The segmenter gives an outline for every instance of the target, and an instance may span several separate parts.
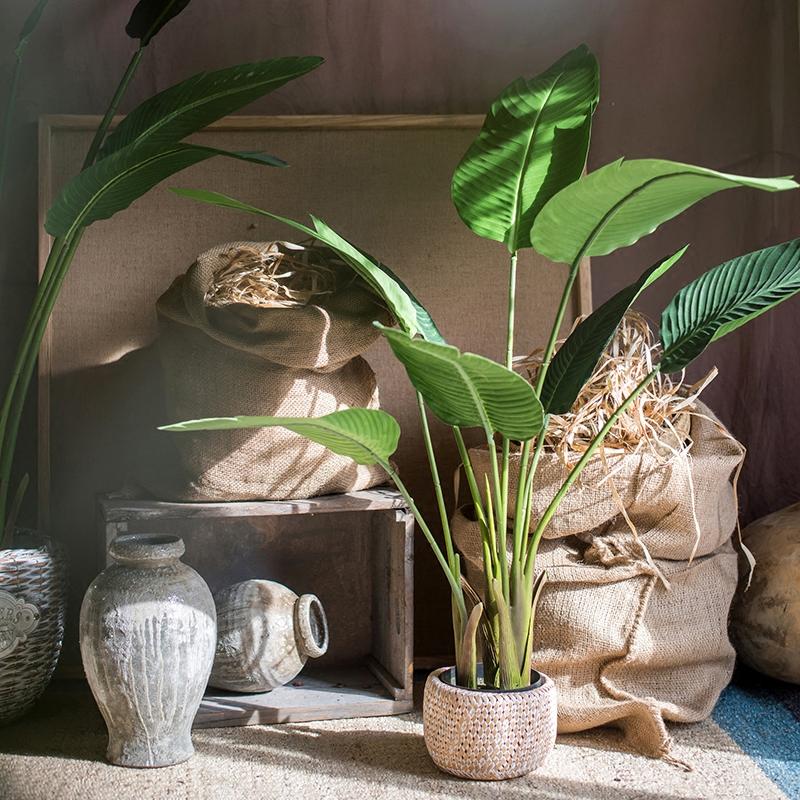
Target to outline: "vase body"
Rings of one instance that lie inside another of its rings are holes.
[[[192,756],[191,727],[203,695],[213,661],[216,636],[215,609],[210,591],[200,575],[179,560],[185,549],[181,538],[161,535],[131,535],[116,538],[108,551],[115,563],[102,572],[86,591],[80,614],[80,647],[86,676],[109,731],[108,762],[131,767],[157,767],[180,763]]]
[[[423,705],[424,738],[430,757],[441,770],[457,776],[477,780],[501,780],[522,776],[540,767],[556,743],[557,703],[556,687],[549,677],[535,673],[533,677],[537,679],[530,688],[510,691],[494,690],[473,690],[455,686],[446,678],[454,673],[453,668],[442,668],[431,673],[426,681]]]
[[[209,685],[227,690],[252,693],[268,691],[289,682],[299,674],[309,657],[315,658],[325,654],[328,644],[328,628],[324,611],[318,597],[308,594],[299,596],[287,587],[273,581],[263,580],[248,580],[223,589],[215,595],[218,627],[216,655]]]
[[[15,537],[15,548],[0,550],[0,725],[10,722],[27,712],[43,692],[50,680],[60,655],[63,639],[67,589],[67,572],[63,550],[50,540],[32,533],[20,532]]]

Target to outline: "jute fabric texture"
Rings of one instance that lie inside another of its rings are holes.
[[[349,268],[338,266],[335,291],[300,308],[266,308],[236,303],[216,308],[205,301],[215,274],[239,248],[268,248],[270,243],[233,242],[219,245],[203,253],[184,275],[179,276],[157,304],[160,327],[158,344],[163,367],[168,413],[173,421],[215,416],[251,416],[316,417],[347,408],[377,408],[380,402],[374,373],[361,355],[378,336],[373,320],[387,321],[387,311]],[[172,499],[196,501],[305,498],[317,495],[365,489],[385,481],[384,472],[377,466],[361,466],[281,427],[256,429],[172,434],[184,473],[174,485],[157,487],[158,494]]]
[[[704,406],[699,404],[692,418],[690,447],[666,463],[647,453],[595,459],[566,497],[545,534],[536,561],[537,570],[546,570],[548,579],[536,614],[533,667],[552,676],[559,690],[559,732],[572,732],[612,723],[623,730],[632,745],[647,755],[668,756],[671,742],[664,721],[694,722],[707,718],[731,676],[735,657],[727,633],[728,613],[737,583],[737,555],[730,541],[737,520],[733,481],[743,457],[743,449]],[[466,509],[456,512],[452,532],[465,564],[468,578],[479,591],[484,587],[479,528]],[[555,456],[544,455],[534,490],[533,523],[562,482],[567,472]],[[470,451],[479,471],[487,461],[485,451]]]

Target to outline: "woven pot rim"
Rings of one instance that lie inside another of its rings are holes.
[[[54,548],[58,546],[57,542],[51,537],[34,529],[24,528],[16,528],[11,547],[0,548],[0,561],[13,557],[26,556],[30,559],[44,555],[53,555]],[[15,546],[14,542],[19,537],[24,538],[24,545]]]
[[[522,695],[546,688],[552,681],[547,675],[534,669],[531,670],[532,683],[528,686],[515,689],[503,689],[491,687],[472,688],[459,686],[444,680],[442,676],[451,671],[456,671],[453,665],[434,670],[429,677],[435,680],[449,691],[468,693],[479,695]],[[479,663],[478,667],[479,675],[482,676],[483,665]],[[533,675],[539,676],[534,680]]]

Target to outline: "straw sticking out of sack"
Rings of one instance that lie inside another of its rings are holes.
[[[336,267],[345,265],[328,251],[310,244],[297,244],[276,240],[265,247],[240,247],[221,254],[222,265],[215,273],[205,297],[206,305],[220,307],[235,304],[242,304],[263,308],[287,308],[303,306],[336,292]]]
[[[588,446],[612,414],[650,371],[657,360],[659,347],[645,317],[636,312],[628,312],[569,414],[552,415],[545,437],[545,447],[559,454],[565,465],[573,462]],[[668,459],[684,448],[690,429],[690,407],[717,374],[715,367],[703,379],[692,385],[685,384],[683,374],[677,379],[659,373],[654,380],[619,419],[606,438],[603,448],[607,452],[637,453],[643,446]],[[542,351],[538,350],[525,357],[516,359],[515,368],[534,382],[542,360]]]

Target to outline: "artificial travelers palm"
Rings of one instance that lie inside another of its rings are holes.
[[[46,216],[45,228],[53,240],[0,409],[0,531],[0,547],[11,544],[16,516],[27,481],[25,477],[9,503],[13,459],[20,422],[40,345],[60,290],[86,228],[96,221],[107,219],[124,209],[168,176],[209,158],[220,155],[274,167],[287,166],[281,159],[261,153],[228,151],[186,143],[181,140],[226,115],[316,68],[323,60],[317,57],[288,57],[271,59],[198,74],[161,92],[140,104],[109,134],[113,119],[148,45],[161,28],[189,5],[190,0],[140,0],[133,10],[125,32],[139,43],[124,73],[89,148],[81,172],[65,185]],[[19,47],[26,43],[47,1],[40,0],[23,28]],[[7,140],[5,133],[0,144],[0,187],[2,179]],[[7,118],[16,93],[14,81]]]
[[[504,244],[509,252],[506,358],[502,364],[448,345],[420,303],[386,266],[346,241],[315,217],[311,228],[218,194],[197,190],[176,190],[179,194],[219,206],[260,214],[282,221],[334,248],[385,302],[395,316],[398,328],[380,328],[417,392],[423,435],[437,499],[444,544],[443,550],[390,461],[398,441],[398,423],[380,410],[342,411],[311,421],[265,417],[237,417],[189,421],[165,427],[174,431],[282,425],[361,463],[380,463],[404,494],[451,587],[458,684],[477,687],[478,629],[482,633],[485,685],[508,690],[530,685],[535,607],[546,577],[536,570],[536,554],[542,537],[559,504],[622,413],[659,372],[681,371],[709,344],[800,290],[800,239],[762,250],[719,265],[685,287],[667,306],[661,320],[662,359],[618,407],[573,467],[540,519],[531,519],[531,495],[550,415],[569,411],[624,315],[636,298],[680,259],[685,247],[651,265],[634,284],[618,293],[580,323],[556,352],[556,344],[582,258],[605,255],[635,242],[706,196],[737,186],[777,192],[798,187],[791,178],[750,178],[662,160],[619,160],[584,176],[592,115],[598,100],[597,62],[586,48],[580,46],[533,80],[516,79],[492,105],[481,131],[455,170],[451,195],[461,218],[477,234]],[[529,247],[570,269],[534,386],[512,370],[518,250]],[[482,536],[485,585],[482,602],[462,578],[459,553],[455,552],[428,425],[427,409],[452,428]],[[482,429],[490,452],[490,476],[480,485],[470,462],[461,429]],[[514,509],[509,507],[510,453],[513,447],[522,450]]]

